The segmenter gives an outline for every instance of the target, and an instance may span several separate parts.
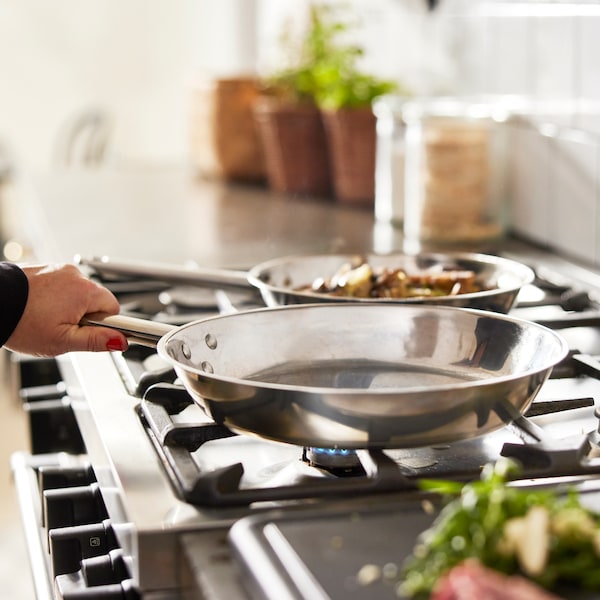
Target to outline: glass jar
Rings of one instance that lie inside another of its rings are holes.
[[[375,217],[377,221],[402,226],[404,209],[405,145],[405,127],[402,115],[402,108],[407,98],[391,95],[385,95],[376,99],[373,104],[373,112],[376,117],[376,153],[375,176]]]
[[[507,130],[503,123],[507,118],[506,110],[493,104],[472,102],[457,98],[439,98],[423,101],[412,101],[404,104],[402,113],[406,128],[404,211],[403,230],[406,244],[417,243],[449,244],[474,243],[496,239],[503,235],[505,228],[505,208],[507,204],[506,157],[506,142]]]

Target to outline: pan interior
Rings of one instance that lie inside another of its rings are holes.
[[[412,365],[365,359],[306,361],[299,360],[277,365],[248,376],[247,380],[276,385],[341,389],[397,389],[436,386],[441,386],[482,379],[481,374],[439,368],[416,364]]]
[[[180,368],[204,377],[274,387],[346,389],[429,389],[474,384],[485,380],[516,377],[549,368],[562,357],[566,348],[555,333],[533,324],[486,312],[448,307],[396,305],[319,304],[290,306],[276,309],[263,309],[209,319],[182,327],[161,342],[162,352]]]
[[[158,353],[171,360],[189,392],[214,420],[237,432],[248,432],[270,439],[311,447],[368,448],[413,447],[464,439],[496,429],[526,409],[552,368],[567,353],[567,345],[557,334],[541,326],[486,311],[439,306],[376,304],[312,304],[263,309],[217,317],[189,324],[162,338]]]
[[[424,272],[430,270],[436,271],[444,269],[473,271],[479,284],[487,291],[477,292],[477,296],[495,294],[500,290],[518,289],[532,280],[533,274],[529,268],[508,259],[478,254],[457,252],[448,254],[434,253],[414,255],[394,254],[385,255],[367,254],[363,256],[364,260],[374,267],[401,268],[410,273]],[[250,280],[259,288],[271,288],[282,291],[295,291],[308,286],[317,279],[330,277],[344,265],[350,263],[358,257],[351,255],[311,255],[300,257],[289,257],[274,260],[258,265],[249,272]],[[299,294],[308,298],[323,299],[328,297],[304,288]],[[411,301],[416,299],[390,299],[378,298],[371,300],[381,302]],[[444,297],[421,298],[422,301],[442,302]],[[337,297],[337,301],[353,301],[352,297]]]

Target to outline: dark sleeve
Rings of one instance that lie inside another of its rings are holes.
[[[0,262],[0,346],[4,345],[15,329],[24,311],[28,296],[29,287],[27,278],[25,274],[18,266],[11,263]]]

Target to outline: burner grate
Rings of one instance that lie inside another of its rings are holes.
[[[582,476],[600,473],[600,459],[596,458],[599,454],[600,448],[600,423],[597,429],[584,434],[572,436],[558,440],[548,435],[544,430],[525,418],[515,420],[509,427],[524,439],[525,444],[504,443],[501,453],[502,456],[514,458],[523,466],[523,479],[556,476]],[[597,418],[600,416],[597,408],[594,413]]]
[[[416,490],[416,480],[407,477],[402,473],[399,465],[381,450],[357,451],[364,475],[348,478],[327,477],[307,478],[294,484],[261,488],[242,488],[240,484],[244,469],[242,463],[235,463],[226,467],[202,472],[190,454],[205,442],[235,435],[224,426],[209,422],[182,426],[173,422],[172,416],[179,413],[192,402],[183,388],[171,385],[157,384],[148,390],[139,407],[139,415],[178,495],[189,503],[207,506],[242,506],[257,502],[291,500],[349,494],[362,494]]]
[[[191,454],[208,441],[223,439],[237,435],[224,426],[213,422],[208,417],[202,422],[176,422],[176,416],[195,403],[181,385],[162,383],[149,388],[139,406],[139,415],[177,495],[188,503],[200,506],[243,506],[255,503],[341,496],[350,493],[354,495],[394,492],[416,491],[423,473],[409,467],[402,458],[394,459],[382,450],[374,449],[353,451],[352,456],[355,461],[350,474],[343,464],[342,473],[325,468],[326,476],[305,478],[288,485],[257,487],[242,487],[244,465],[239,462],[208,470],[202,470]],[[509,427],[524,443],[503,443],[500,455],[517,459],[523,466],[522,479],[564,476],[578,476],[600,473],[600,460],[588,459],[591,448],[598,448],[598,432],[573,437],[567,440],[556,440],[548,435],[527,417],[519,417]],[[434,477],[464,481],[478,478],[481,465],[468,465],[460,460],[449,460],[444,468],[435,472]],[[593,405],[593,398],[551,401],[536,407],[536,414],[552,412]],[[304,449],[301,460],[314,453],[314,449]]]

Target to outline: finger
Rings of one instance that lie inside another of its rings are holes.
[[[128,347],[128,341],[124,334],[109,328],[94,326],[81,326],[72,328],[68,343],[70,349],[76,351],[88,351],[92,352],[113,351],[125,351]]]
[[[104,312],[110,314],[118,314],[120,310],[120,306],[116,297],[107,289],[93,282],[94,286],[91,291],[88,301],[88,312]]]

